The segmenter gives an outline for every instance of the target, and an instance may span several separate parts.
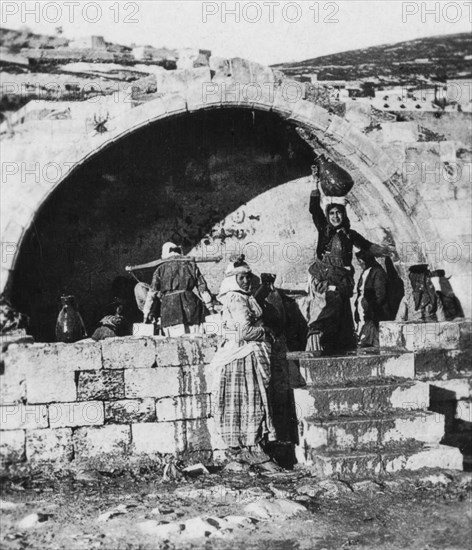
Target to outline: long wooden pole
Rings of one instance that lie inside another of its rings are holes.
[[[125,269],[127,272],[131,271],[152,268],[156,267],[160,265],[169,261],[192,261],[198,263],[206,263],[213,262],[217,263],[222,260],[222,256],[217,256],[210,258],[203,258],[199,259],[195,257],[187,256],[176,256],[171,258],[155,260],[144,264],[140,264],[133,266],[126,266]]]

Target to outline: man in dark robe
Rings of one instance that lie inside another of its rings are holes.
[[[172,243],[164,243],[162,251],[162,257],[165,261],[158,266],[154,272],[150,289],[147,295],[143,310],[144,322],[148,321],[155,298],[160,300],[161,328],[166,336],[178,336],[188,333],[200,333],[207,310],[213,311],[212,302],[213,298],[208,289],[207,284],[195,261],[182,255],[181,248]]]

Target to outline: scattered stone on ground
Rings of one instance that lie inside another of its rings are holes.
[[[32,513],[25,517],[20,521],[18,523],[18,528],[23,529],[29,529],[35,527],[39,524],[44,522],[48,520],[50,516],[48,514],[36,513]]]
[[[247,515],[262,519],[281,518],[289,518],[307,511],[306,507],[300,504],[284,499],[269,500],[267,499],[262,499],[244,506],[244,511]]]
[[[209,473],[208,469],[207,469],[203,464],[200,463],[193,465],[187,467],[182,470],[183,473],[185,473],[193,475],[199,475],[204,474],[208,475]]]
[[[94,481],[77,481],[75,472],[60,470],[39,473],[24,469],[14,475],[4,474],[0,502],[4,503],[0,547],[10,550],[37,548],[48,550],[77,550],[122,548],[137,550],[160,548],[183,550],[205,546],[209,550],[284,548],[337,550],[351,546],[373,550],[419,550],[448,547],[467,550],[470,546],[470,491],[472,487],[472,474],[434,469],[364,480],[342,479],[318,479],[299,470],[284,473],[276,478],[265,474],[232,473],[221,470],[208,475],[164,482],[159,472],[122,470],[95,477]]]

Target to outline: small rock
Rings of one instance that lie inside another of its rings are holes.
[[[239,462],[235,461],[230,461],[224,468],[225,471],[234,472],[244,472],[248,470],[249,468],[249,464],[243,464]]]
[[[299,487],[298,487],[296,491],[298,495],[304,495],[313,498],[320,494],[323,491],[316,485],[303,485]]]
[[[33,513],[23,518],[18,524],[19,529],[28,529],[36,526],[40,523],[44,522],[48,520],[50,516],[46,514],[37,513]]]
[[[263,519],[269,519],[274,517],[281,518],[287,518],[292,517],[300,513],[307,511],[306,507],[300,504],[284,499],[271,500],[265,499],[249,504],[244,507],[244,512],[251,516]]]
[[[244,527],[252,525],[258,521],[254,519],[244,516],[229,515],[223,518],[226,524],[231,526],[238,527]]]
[[[458,487],[461,488],[468,488],[472,487],[472,473],[470,472],[460,472],[456,481]]]
[[[207,469],[203,464],[200,463],[187,467],[182,470],[182,472],[193,475],[199,475],[203,474],[208,475],[209,473],[208,469]]]
[[[77,481],[86,482],[97,482],[103,480],[103,476],[98,473],[94,471],[90,471],[84,470],[85,471],[80,471],[76,473],[75,478]]]
[[[150,512],[151,514],[156,516],[161,514],[160,509],[157,507],[153,508]]]
[[[119,510],[115,509],[115,510],[108,511],[103,513],[98,517],[98,521],[101,522],[105,522],[118,516],[123,515],[124,515],[124,511]]]
[[[328,498],[336,498],[344,494],[351,493],[351,491],[346,485],[342,483],[329,480],[324,480],[317,484],[321,491],[322,496]]]
[[[167,539],[173,536],[179,535],[184,528],[183,524],[177,523],[160,523],[155,520],[149,520],[147,521],[138,523],[138,527],[142,533],[147,535],[151,535],[161,539]]]
[[[371,480],[366,480],[362,481],[356,482],[352,484],[352,487],[354,491],[363,491],[372,493],[379,492],[380,488],[378,484]]]
[[[441,473],[439,474],[434,474],[420,478],[418,482],[422,485],[431,485],[435,486],[440,485],[445,486],[451,483],[451,479],[450,479],[445,475]]]
[[[181,537],[184,538],[190,539],[207,537],[217,532],[221,527],[221,521],[219,518],[209,517],[205,518],[197,517],[188,520],[184,522],[184,529],[181,533]]]

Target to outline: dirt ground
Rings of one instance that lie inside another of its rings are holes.
[[[65,549],[69,550],[110,549],[124,550],[204,548],[209,549],[337,549],[341,548],[410,549],[470,549],[472,538],[472,477],[470,473],[425,470],[411,474],[403,474],[362,481],[336,480],[321,481],[300,470],[270,474],[252,471],[234,472],[215,469],[209,474],[163,481],[162,472],[121,470],[103,473],[82,470],[49,472],[9,471],[1,479],[1,523],[0,548],[7,550],[40,549]],[[180,522],[199,516],[249,515],[243,510],[246,505],[259,502],[264,498],[271,500],[283,499],[302,504],[307,509],[294,517],[253,520],[250,526],[240,527],[218,537],[208,536],[193,540],[163,539],[144,533],[140,524],[155,520],[156,524]],[[32,527],[24,526],[20,522],[33,514]]]

